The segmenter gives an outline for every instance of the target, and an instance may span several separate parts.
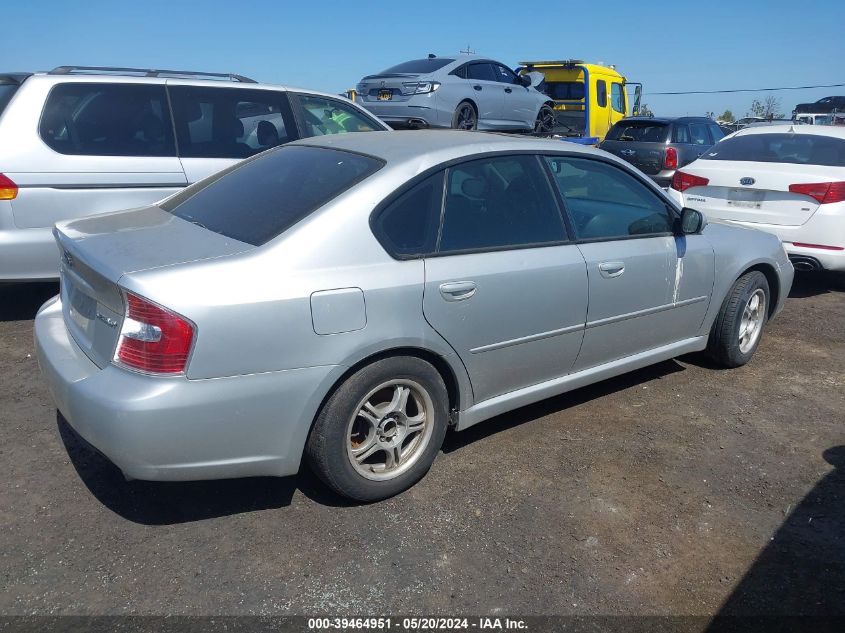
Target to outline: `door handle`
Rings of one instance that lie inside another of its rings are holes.
[[[512,93],[512,89],[510,88],[505,88],[504,91],[506,93]]]
[[[606,278],[612,278],[620,276],[623,274],[625,269],[624,262],[616,261],[611,262],[604,262],[599,265],[599,269],[602,276]]]
[[[476,91],[480,91],[482,90],[482,86],[480,85],[474,85],[473,87]]]
[[[450,302],[466,300],[470,298],[476,293],[477,287],[475,283],[471,281],[461,281],[459,282],[452,282],[444,283],[439,286],[440,293],[445,300]]]

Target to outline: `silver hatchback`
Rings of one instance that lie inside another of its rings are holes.
[[[412,132],[345,135],[298,141],[253,157],[152,207],[61,223],[55,233],[62,256],[61,295],[44,304],[35,321],[38,360],[60,411],[81,436],[114,461],[130,477],[157,481],[296,474],[303,454],[322,479],[339,493],[362,501],[388,497],[414,484],[431,467],[448,428],[461,430],[518,407],[678,355],[705,350],[720,364],[734,368],[751,360],[766,322],[781,309],[794,273],[777,238],[759,231],[705,222],[698,211],[679,208],[638,171],[607,153],[562,142],[462,132]]]

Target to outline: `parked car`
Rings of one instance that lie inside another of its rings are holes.
[[[442,131],[358,134],[301,140],[253,157],[152,207],[59,223],[55,235],[63,256],[61,295],[44,304],[34,321],[38,360],[60,411],[83,438],[114,461],[130,478],[164,480],[295,474],[304,453],[315,472],[336,492],[361,501],[388,497],[414,484],[430,467],[450,426],[460,430],[521,406],[678,355],[705,350],[721,365],[737,367],[751,360],[767,321],[777,313],[789,291],[793,272],[779,241],[768,233],[706,222],[698,211],[676,207],[660,189],[625,162],[591,148],[550,140]]]
[[[0,282],[57,278],[60,263],[51,231],[57,221],[150,204],[237,161],[296,138],[352,131],[386,130],[390,128],[348,101],[331,95],[258,83],[239,75],[116,68],[61,67],[49,72],[0,76]]]
[[[711,146],[723,137],[724,133],[718,124],[706,117],[680,117],[676,118],[654,117],[629,117],[618,122],[611,128],[605,139],[597,147],[616,155],[637,167],[662,187],[668,187],[677,168],[682,167],[696,159]]]
[[[838,111],[845,111],[845,96],[830,96],[822,98],[812,103],[806,103],[798,104],[793,111],[793,118],[796,114],[807,113],[830,113]]]
[[[838,127],[799,125],[748,127],[724,139],[694,162],[675,174],[672,184],[672,193],[678,203],[696,208],[711,218],[756,228],[776,235],[783,243],[795,267],[800,270],[845,270],[845,129]]]
[[[542,134],[552,133],[554,125],[553,101],[532,86],[532,82],[542,80],[539,74],[534,77],[519,77],[505,64],[476,55],[463,55],[443,57],[430,55],[426,58],[403,62],[374,75],[365,76],[356,87],[356,102],[395,128],[448,128],[469,130],[532,131]]]

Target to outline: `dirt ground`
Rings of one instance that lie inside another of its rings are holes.
[[[462,433],[451,434],[429,475],[410,491],[386,502],[356,507],[328,493],[307,471],[294,478],[192,483],[126,483],[113,465],[84,448],[58,416],[33,359],[32,318],[39,304],[56,291],[50,284],[0,287],[0,614],[515,614],[648,614],[785,613],[845,614],[845,275],[799,276],[783,314],[769,326],[754,361],[743,369],[719,370],[694,357],[671,361],[510,413]]]

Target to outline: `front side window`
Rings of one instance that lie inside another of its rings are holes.
[[[692,144],[699,145],[711,145],[712,142],[709,136],[706,123],[691,123],[688,125]]]
[[[380,237],[391,254],[405,257],[426,255],[434,251],[438,232],[443,194],[443,182],[444,174],[442,171],[426,178],[399,196],[377,215],[373,227],[376,233]]]
[[[607,106],[607,86],[605,80],[597,80],[596,85],[596,92],[597,96],[596,98],[598,106],[603,108]]]
[[[162,203],[161,208],[183,219],[230,238],[257,246],[271,240],[320,207],[382,167],[382,162],[374,158],[332,149],[303,146],[284,146],[250,160],[237,164],[229,170],[193,185]]]
[[[39,129],[42,140],[56,152],[71,155],[159,157],[176,155],[171,122],[164,85],[89,83],[63,83],[51,89],[42,113]]]
[[[615,239],[637,236],[649,236],[671,233],[672,221],[666,204],[642,183],[621,168],[601,161],[570,157],[551,156],[546,159],[572,220],[577,238],[586,240]]]
[[[308,137],[359,132],[367,132],[383,129],[375,121],[348,104],[332,99],[324,97],[307,95],[295,95],[294,106],[302,122],[304,136]]]
[[[508,84],[518,84],[520,82],[514,72],[500,64],[495,64],[493,65],[495,72],[497,81]]]
[[[745,161],[838,167],[845,167],[845,140],[816,134],[774,133],[760,133],[737,136],[723,140],[702,155],[702,159],[715,160]]]
[[[170,86],[169,90],[173,107],[180,156],[188,158],[245,158],[296,138],[295,128],[285,93],[276,91],[264,90],[186,86]]]
[[[457,165],[448,170],[439,253],[536,245],[558,242],[566,239],[561,217],[547,179],[535,156],[523,155],[487,158]]]
[[[621,83],[611,83],[611,102],[613,110],[620,113],[625,114],[625,103],[623,87]]]
[[[691,144],[690,136],[689,127],[684,124],[674,124],[673,129],[672,142],[680,144]]]

